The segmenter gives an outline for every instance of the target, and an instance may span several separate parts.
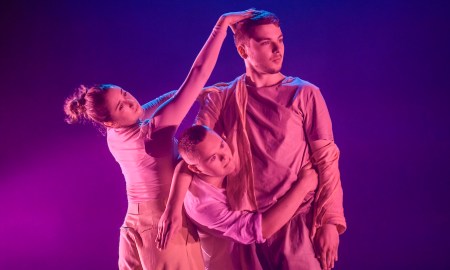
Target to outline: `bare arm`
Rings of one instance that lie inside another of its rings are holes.
[[[165,210],[160,219],[158,226],[158,233],[156,241],[158,249],[166,249],[168,241],[172,236],[175,233],[181,228],[182,224],[182,208],[185,195],[187,191],[192,180],[192,173],[187,167],[187,164],[183,160],[179,162],[174,171],[173,177],[168,200]]]
[[[184,118],[209,78],[216,63],[223,42],[226,36],[228,26],[233,24],[252,15],[252,11],[238,12],[228,13],[221,16],[215,26],[210,36],[204,45],[194,62],[192,67],[185,80],[175,95],[155,112],[154,118],[154,122],[156,129],[167,126],[178,126]]]
[[[265,239],[269,238],[290,220],[303,201],[305,197],[310,191],[314,191],[317,187],[318,182],[318,178],[317,174],[310,164],[309,164],[303,168],[299,176],[299,180],[295,182],[288,192],[276,203],[262,215],[262,234]]]

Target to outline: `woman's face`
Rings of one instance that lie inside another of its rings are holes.
[[[105,104],[110,114],[111,118],[111,122],[105,123],[106,126],[117,127],[123,127],[130,126],[136,123],[139,119],[143,112],[142,108],[138,101],[128,92],[119,87],[116,86],[105,90]]]

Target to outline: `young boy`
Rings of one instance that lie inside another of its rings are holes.
[[[226,176],[235,172],[236,164],[228,144],[212,130],[205,126],[198,125],[188,128],[181,136],[178,147],[180,154],[186,163],[188,168],[194,173],[193,178],[185,197],[184,204],[187,214],[197,225],[201,241],[203,257],[206,269],[240,269],[243,255],[239,250],[239,245],[234,246],[234,241],[244,244],[261,243],[270,237],[292,218],[306,197],[311,196],[317,187],[317,173],[309,166],[304,167],[299,176],[299,180],[294,183],[288,192],[269,209],[263,213],[246,211],[231,211],[226,194]],[[254,262],[249,261],[247,266],[253,270]]]

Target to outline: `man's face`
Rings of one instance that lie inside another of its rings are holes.
[[[251,28],[247,34],[248,36],[248,41],[243,45],[245,50],[246,55],[245,62],[257,72],[261,74],[274,74],[280,72],[282,66],[284,51],[283,35],[280,28],[273,24],[267,24],[256,26]]]
[[[224,177],[231,173],[235,171],[235,165],[233,157],[230,149],[228,145],[222,138],[212,131],[208,131],[203,141],[196,145],[194,150],[197,158],[197,161],[195,165],[197,173],[201,173],[209,176],[220,177]]]

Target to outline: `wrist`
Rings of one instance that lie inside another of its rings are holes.
[[[227,28],[229,24],[229,19],[228,21],[227,16],[221,15],[223,16],[220,16],[216,24],[216,27],[222,27]]]
[[[176,212],[182,211],[182,205],[184,204],[178,204],[170,203],[170,201],[169,201],[166,206],[165,211],[166,212],[170,212],[168,213],[173,212],[171,213]]]

